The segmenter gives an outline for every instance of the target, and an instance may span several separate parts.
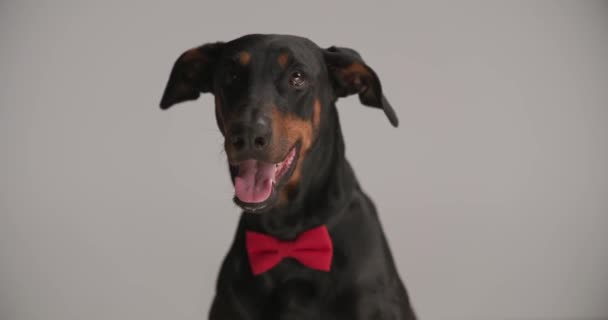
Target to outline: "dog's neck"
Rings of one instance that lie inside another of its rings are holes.
[[[297,194],[285,205],[260,214],[243,213],[242,220],[246,229],[259,231],[286,240],[294,239],[301,232],[321,224],[332,225],[346,209],[351,199],[353,192],[358,186],[354,173],[344,154],[345,150],[343,138],[336,107],[332,104],[327,124],[321,127],[316,139],[301,165],[302,178],[299,185]]]

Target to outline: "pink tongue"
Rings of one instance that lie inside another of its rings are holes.
[[[255,160],[247,160],[239,163],[239,173],[235,180],[235,193],[238,199],[247,203],[257,203],[265,201],[270,197],[272,190],[272,184],[276,170],[276,165],[271,163],[266,163]]]

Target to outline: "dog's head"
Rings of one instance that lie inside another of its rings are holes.
[[[333,47],[322,49],[308,39],[293,36],[277,35],[248,35],[229,42],[211,43],[185,51],[177,60],[172,70],[160,104],[162,109],[166,109],[177,103],[198,98],[201,93],[212,93],[215,97],[215,114],[218,126],[225,139],[224,145],[235,190],[235,202],[247,211],[258,212],[274,207],[289,199],[289,190],[297,189],[302,176],[301,168],[312,146],[317,144],[318,133],[322,127],[328,125],[324,119],[337,98],[357,93],[362,104],[383,109],[392,125],[397,126],[398,121],[394,111],[383,95],[380,82],[375,72],[365,64],[358,53],[352,49]]]

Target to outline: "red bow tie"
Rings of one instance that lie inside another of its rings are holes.
[[[251,231],[246,231],[246,247],[249,258],[250,265],[254,275],[258,275],[267,271],[272,268],[285,258],[289,257],[294,258],[304,265],[310,268],[325,271],[330,271],[333,249],[332,242],[328,231],[326,227],[323,225],[304,232],[299,235],[294,241],[282,241],[264,234]]]

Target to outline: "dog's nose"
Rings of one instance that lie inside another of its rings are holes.
[[[270,143],[272,132],[269,119],[265,117],[260,117],[250,122],[237,122],[231,126],[230,138],[230,142],[236,151],[240,152],[261,151],[265,150]]]

